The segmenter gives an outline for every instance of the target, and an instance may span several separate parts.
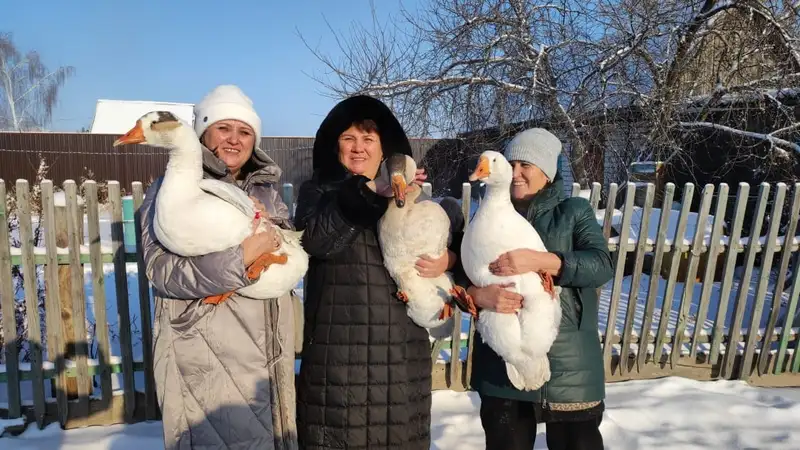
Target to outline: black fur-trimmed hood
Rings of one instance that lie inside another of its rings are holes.
[[[378,126],[384,159],[395,153],[401,153],[412,156],[412,150],[407,136],[401,125],[393,113],[384,103],[377,99],[369,96],[360,95],[347,98],[336,105],[328,114],[321,124],[316,134],[313,150],[313,161],[314,177],[320,182],[326,183],[344,180],[350,176],[346,169],[340,162],[338,156],[338,137],[355,122],[366,120],[373,120]]]

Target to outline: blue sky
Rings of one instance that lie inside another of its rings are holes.
[[[338,57],[338,50],[325,20],[339,33],[347,33],[354,23],[371,24],[370,0],[329,1],[321,0],[243,0],[235,1],[177,0],[167,1],[141,0],[137,2],[44,0],[24,2],[0,1],[0,31],[11,32],[17,48],[22,51],[37,50],[49,68],[65,65],[73,65],[77,72],[63,87],[50,129],[57,131],[75,131],[90,126],[96,101],[100,99],[145,100],[197,103],[210,89],[219,84],[236,83],[252,98],[262,119],[263,135],[288,136],[313,136],[322,119],[335,102],[324,95],[325,88],[305,74],[325,75],[326,69],[306,47],[298,34],[325,53]],[[421,0],[375,0],[376,10],[381,21],[392,15],[397,16],[401,6],[414,9]]]

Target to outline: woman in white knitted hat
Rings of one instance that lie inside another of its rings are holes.
[[[246,274],[246,267],[262,254],[279,248],[274,231],[252,235],[239,245],[223,251],[196,257],[184,257],[170,253],[156,239],[151,230],[154,210],[153,205],[161,183],[160,177],[148,190],[142,209],[143,245],[148,278],[155,288],[154,375],[162,415],[165,449],[296,448],[294,372],[294,326],[292,296],[266,301],[248,299],[235,294],[221,302],[209,302],[208,298],[236,290],[254,283]],[[272,220],[283,227],[291,227],[286,206],[275,188],[281,173],[280,169],[258,146],[261,135],[261,122],[248,97],[237,86],[223,85],[214,89],[196,106],[194,127],[203,146],[204,177],[222,180],[238,186],[255,198]]]
[[[494,274],[506,276],[528,272],[549,272],[561,290],[562,319],[558,336],[548,353],[552,374],[550,380],[537,391],[519,391],[509,382],[503,360],[476,335],[473,357],[472,385],[481,397],[481,419],[488,449],[531,449],[534,445],[538,422],[545,422],[547,446],[550,450],[603,450],[603,441],[599,429],[604,409],[604,370],[598,333],[598,299],[596,290],[612,278],[612,261],[600,226],[588,201],[582,198],[565,198],[562,178],[557,168],[562,146],[558,138],[544,129],[534,128],[519,133],[508,144],[504,153],[514,169],[511,196],[516,209],[536,228],[549,252],[541,252],[523,248],[502,255],[488,267]],[[470,287],[468,291],[479,309],[490,309],[503,313],[514,313],[522,303],[522,297],[497,284],[482,288]]]

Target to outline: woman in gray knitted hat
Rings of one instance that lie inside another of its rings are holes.
[[[502,359],[478,337],[474,341],[472,384],[481,396],[481,421],[486,434],[486,449],[532,449],[535,440],[537,422],[546,422],[547,447],[551,450],[562,449],[603,450],[603,442],[599,427],[604,409],[604,369],[598,332],[598,300],[596,289],[612,279],[612,263],[607,244],[590,204],[584,198],[565,198],[563,181],[556,167],[562,146],[558,138],[544,129],[535,128],[521,132],[510,141],[504,153],[514,168],[511,196],[516,209],[536,228],[550,252],[542,252],[521,248],[502,255],[489,266],[494,274],[506,276],[520,273],[546,271],[553,275],[555,284],[562,287],[561,296],[562,318],[558,336],[548,354],[552,372],[551,379],[536,391],[519,391],[509,382]],[[468,291],[478,308],[512,313],[521,306],[522,297],[496,284],[484,288],[470,287]]]

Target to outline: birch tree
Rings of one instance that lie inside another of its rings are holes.
[[[700,133],[724,133],[765,144],[774,157],[797,158],[800,148],[792,136],[800,127],[795,115],[777,93],[796,85],[800,74],[800,48],[798,44],[798,1],[771,0],[558,0],[546,1],[504,0],[433,0],[417,11],[404,10],[401,17],[354,28],[349,34],[334,33],[340,50],[336,57],[312,50],[331,71],[319,79],[336,98],[359,93],[376,96],[390,103],[411,133],[451,135],[530,120],[558,130],[570,149],[570,163],[574,179],[585,187],[590,183],[585,157],[589,147],[605,145],[603,137],[587,130],[619,127],[620,121],[635,121],[644,125],[634,153],[624,155],[625,165],[636,160],[654,159],[668,161],[681,156],[685,141]],[[770,103],[777,116],[768,130],[753,131],[744,123],[719,122],[717,111],[749,95],[755,96],[758,104]]]
[[[37,52],[33,51],[23,54],[14,44],[10,34],[0,32],[0,130],[22,131],[43,129],[51,122],[53,109],[56,106],[60,89],[76,70],[70,66],[63,66],[51,71],[45,66]]]

